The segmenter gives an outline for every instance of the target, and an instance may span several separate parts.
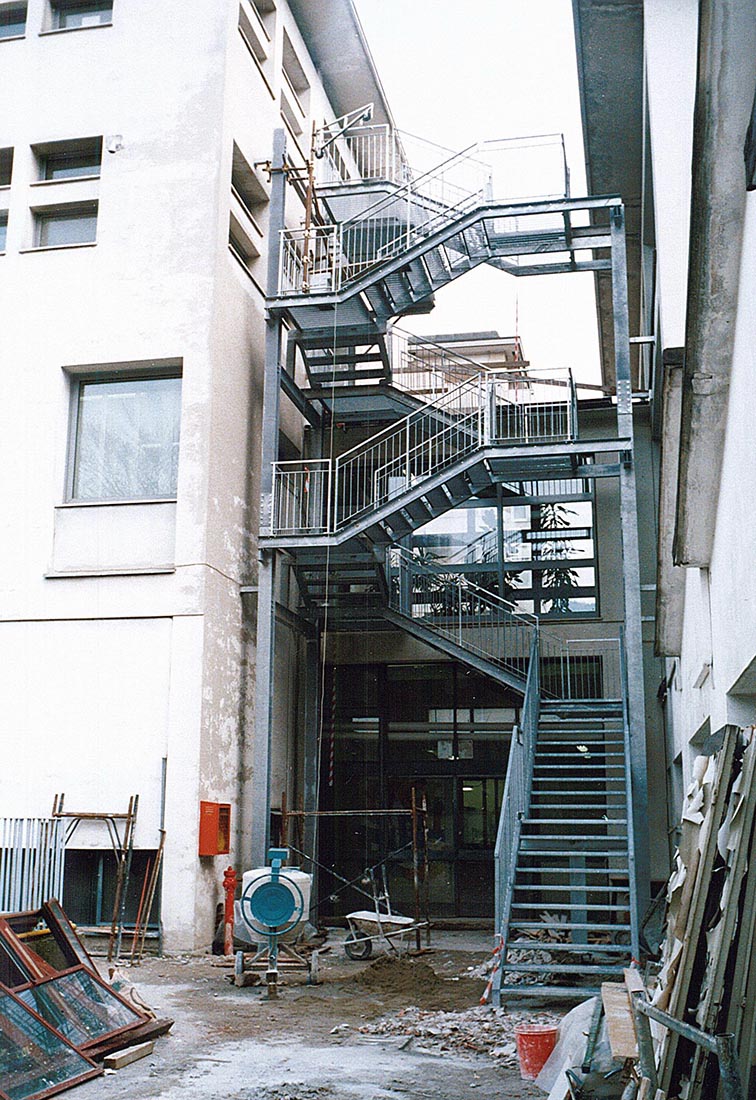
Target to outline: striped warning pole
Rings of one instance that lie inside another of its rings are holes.
[[[334,665],[332,676],[330,707],[330,732],[328,786],[333,789],[334,783],[335,749],[336,703],[336,682],[335,667]]]
[[[496,973],[501,965],[501,954],[503,943],[503,937],[498,934],[497,939],[498,941],[493,951],[493,966],[489,980],[483,993],[480,999],[480,1005],[487,1004],[491,993]]]

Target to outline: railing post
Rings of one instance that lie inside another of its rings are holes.
[[[492,397],[494,393],[495,380],[489,378],[485,375],[481,374],[479,377],[479,405],[482,405],[483,414],[482,435],[482,442],[483,446],[487,446],[491,444],[493,436],[492,429],[493,418],[492,417]]]

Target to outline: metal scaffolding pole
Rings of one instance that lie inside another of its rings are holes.
[[[252,784],[251,857],[253,867],[264,865],[268,846],[270,826],[270,765],[275,657],[276,551],[260,550],[259,556],[256,652],[255,657],[256,685],[254,751]],[[277,313],[266,317],[260,492],[260,531],[270,531],[273,512],[273,464],[278,458],[279,413],[280,395],[281,321]],[[286,176],[285,169],[286,140],[284,130],[275,130],[271,166],[271,183],[267,285],[269,298],[277,294],[280,257],[279,245],[280,231],[284,226]]]
[[[619,483],[623,570],[628,711],[632,800],[631,848],[634,858],[634,876],[638,922],[642,919],[650,900],[650,872],[644,682],[639,549],[636,485],[633,444],[632,390],[630,364],[629,326],[624,208],[617,204],[610,209],[611,251],[618,437],[630,439],[629,449],[620,464]]]

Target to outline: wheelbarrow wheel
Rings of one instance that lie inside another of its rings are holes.
[[[370,958],[372,951],[372,941],[369,937],[350,931],[345,939],[344,946],[345,951],[348,957],[353,960],[364,960]]]

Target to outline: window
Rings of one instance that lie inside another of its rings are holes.
[[[7,211],[0,211],[0,253],[4,253],[6,249],[7,239],[8,213]]]
[[[232,213],[229,224],[229,248],[239,261],[249,271],[252,264],[261,254]]]
[[[73,442],[70,469],[69,501],[87,501],[171,499],[176,497],[180,422],[181,380],[178,376],[79,380],[75,384]]]
[[[37,181],[56,181],[88,177],[99,177],[101,169],[102,151],[102,136],[82,139],[39,144],[32,147],[37,162]]]
[[[259,254],[264,231],[260,223],[269,200],[266,189],[237,146],[234,142],[233,150],[231,188],[232,192],[232,208],[229,219],[229,247],[232,253],[249,272]]]
[[[50,7],[52,29],[61,30],[67,30],[108,24],[112,22],[113,0],[51,0]]]
[[[8,187],[11,183],[14,151],[13,148],[2,148],[0,151],[0,187]]]
[[[288,36],[284,30],[282,64],[283,86],[281,92],[281,106],[282,112],[296,134],[302,133],[302,128],[297,112],[302,116],[306,116],[309,103],[310,85],[303,68]]]
[[[96,239],[98,203],[90,203],[34,209],[34,247],[41,248],[61,247],[95,243]]]
[[[25,34],[27,3],[14,3],[0,3],[0,39],[22,36]]]

